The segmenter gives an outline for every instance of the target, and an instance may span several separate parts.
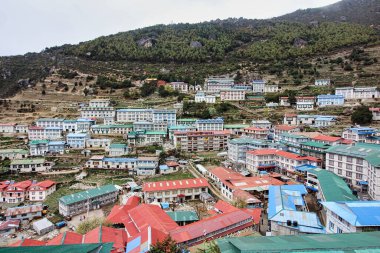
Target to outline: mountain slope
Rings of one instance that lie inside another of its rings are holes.
[[[324,21],[337,22],[343,22],[341,21],[366,25],[380,26],[380,0],[343,0],[331,5],[319,8],[311,8],[304,10],[298,10],[292,13],[291,13],[272,19],[278,21],[284,21],[297,22],[308,23],[313,21],[326,22]]]

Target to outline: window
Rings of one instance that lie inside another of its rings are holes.
[[[340,169],[338,169],[338,174],[341,175],[342,175],[342,170]]]
[[[334,228],[334,222],[333,224],[330,220],[329,225],[330,230],[332,230],[333,232]]]
[[[358,180],[362,179],[362,174],[356,174],[356,179],[360,179]]]
[[[347,164],[346,168],[349,170],[352,170],[352,165],[351,164]]]
[[[334,161],[330,160],[329,163],[330,166],[334,166]]]
[[[337,233],[343,233],[342,228],[341,230],[338,226],[337,231]]]
[[[346,174],[347,177],[351,177],[352,176],[352,172],[347,171]]]
[[[342,168],[342,162],[338,162],[338,167],[341,168]]]
[[[361,159],[357,159],[357,164],[362,165],[363,164],[363,160]]]
[[[347,162],[352,162],[353,158],[352,160],[352,157],[347,157]]]
[[[363,172],[363,167],[361,166],[357,166],[356,169],[357,172]]]

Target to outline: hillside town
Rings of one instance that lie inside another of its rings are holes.
[[[337,245],[321,245],[331,240],[350,240],[351,244],[340,244],[338,249],[379,246],[370,234],[379,239],[380,223],[378,217],[380,210],[380,133],[375,121],[380,121],[380,107],[375,106],[380,96],[378,87],[332,87],[331,79],[317,79],[311,86],[334,88],[335,94],[308,95],[279,98],[279,103],[272,102],[261,105],[265,108],[287,110],[277,123],[264,117],[244,119],[240,122],[227,122],[223,116],[208,118],[184,118],[183,102],[164,107],[145,108],[135,107],[115,107],[111,99],[106,97],[92,97],[85,103],[77,103],[76,118],[37,118],[28,124],[24,120],[0,123],[1,144],[0,155],[1,164],[0,201],[1,210],[0,237],[1,246],[18,247],[28,253],[28,247],[76,247],[101,246],[105,252],[147,252],[158,242],[171,238],[184,252],[196,252],[215,240],[221,252],[244,252],[252,247],[261,247],[265,244],[264,237],[271,237],[279,253],[293,245],[286,235],[292,235],[310,243],[303,247],[328,247],[335,249]],[[248,83],[238,83],[230,76],[211,76],[201,85],[192,86],[184,82],[160,83],[182,93],[191,94],[193,100],[186,102],[204,105],[256,100],[266,94],[277,93],[282,89],[278,85],[261,80],[253,80]],[[319,108],[332,108],[355,105],[358,101],[369,104],[374,126],[364,126],[344,123],[346,116],[330,114]],[[330,129],[339,125],[340,134],[331,134]]]

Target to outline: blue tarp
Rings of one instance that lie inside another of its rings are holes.
[[[306,186],[306,188],[311,190],[315,192],[317,192],[319,191],[315,188],[310,186]]]
[[[169,203],[165,202],[161,202],[163,203],[159,203],[161,204],[161,208],[164,209],[170,208],[169,207]]]

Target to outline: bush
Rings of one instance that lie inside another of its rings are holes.
[[[100,226],[100,225],[110,227],[112,226],[112,223],[106,220],[104,219],[106,218],[90,218],[92,219],[88,219],[80,223],[77,228],[76,232],[80,234],[85,234],[90,231]]]
[[[366,125],[371,123],[372,121],[372,117],[373,117],[371,112],[367,106],[361,106],[357,108],[356,108],[351,117],[351,119],[352,123],[357,124],[361,124]]]

